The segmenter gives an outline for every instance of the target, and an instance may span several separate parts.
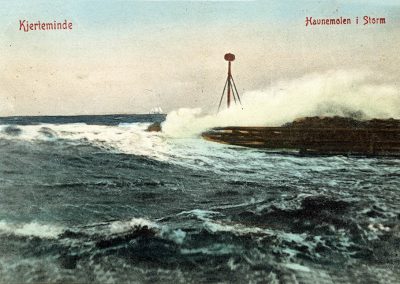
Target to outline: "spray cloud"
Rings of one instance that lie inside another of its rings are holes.
[[[169,113],[163,125],[163,132],[172,137],[187,137],[197,135],[209,128],[220,126],[278,126],[301,117],[310,116],[344,116],[358,119],[385,118],[400,118],[400,94],[397,88],[392,84],[376,82],[375,72],[355,70],[336,70],[323,73],[312,73],[296,79],[279,81],[266,89],[246,92],[242,97],[243,107],[237,105],[213,115],[202,115],[202,109],[180,109]]]

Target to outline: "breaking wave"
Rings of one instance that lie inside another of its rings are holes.
[[[358,119],[383,118],[400,118],[400,92],[395,85],[378,81],[381,79],[372,72],[356,70],[340,70],[327,72],[320,74],[309,74],[293,80],[280,81],[263,90],[250,91],[243,94],[242,102],[244,107],[237,105],[213,115],[203,115],[201,108],[191,109],[180,109],[169,113],[162,127],[164,132],[170,137],[182,137],[195,136],[207,129],[218,126],[279,126],[300,117],[313,116],[343,116]]]
[[[37,222],[23,223],[13,223],[7,222],[3,220],[0,220],[0,234],[11,235],[26,237],[36,237],[48,239],[56,239],[64,231],[63,227],[55,225],[42,224]]]
[[[15,139],[33,142],[43,141],[50,142],[68,143],[74,146],[88,144],[108,150],[120,151],[126,153],[146,156],[162,160],[168,158],[163,154],[165,146],[162,142],[164,138],[156,133],[147,132],[145,131],[149,123],[123,123],[117,126],[99,125],[88,125],[84,123],[73,123],[71,124],[50,124],[28,125],[19,125],[18,127],[13,125],[0,125],[0,138],[8,140],[15,140]]]
[[[40,143],[48,143],[53,144],[64,149],[73,149],[73,147],[82,147],[86,145],[97,147],[108,152],[131,154],[148,158],[154,160],[171,163],[203,171],[205,169],[213,169],[216,171],[227,171],[227,169],[244,169],[254,164],[255,158],[263,156],[262,154],[249,150],[248,155],[236,156],[236,150],[216,143],[209,143],[196,138],[180,139],[176,139],[168,137],[162,132],[148,132],[146,130],[150,123],[124,123],[116,126],[100,125],[88,125],[84,123],[76,123],[72,124],[50,124],[28,125],[0,125],[0,140],[3,143],[14,143],[15,140],[25,142],[29,142],[35,145],[40,145]],[[232,162],[235,160],[240,162],[236,165]],[[256,174],[255,169],[252,173]]]

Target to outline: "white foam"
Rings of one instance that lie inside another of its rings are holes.
[[[254,152],[249,151],[248,155],[237,157],[235,151],[217,143],[209,143],[200,139],[174,139],[167,137],[163,132],[147,132],[148,123],[143,123],[121,124],[117,126],[93,125],[88,125],[81,123],[74,124],[60,124],[22,125],[17,127],[22,131],[17,136],[7,135],[4,131],[0,131],[0,138],[5,139],[29,141],[29,142],[44,141],[59,139],[72,145],[89,144],[99,147],[108,151],[145,156],[159,161],[168,162],[191,168],[198,170],[208,170],[223,171],[234,166],[233,161],[240,161],[235,167],[240,168],[246,168],[251,165],[256,161]],[[42,132],[44,127],[49,129],[46,131],[52,133],[52,138]],[[5,128],[7,124],[0,127]]]
[[[43,224],[36,222],[25,223],[19,224],[15,223],[11,223],[1,220],[0,223],[0,234],[14,235],[19,236],[32,237],[36,237],[49,239],[53,239],[58,238],[59,235],[64,232],[64,228],[60,226],[56,225]]]
[[[161,232],[161,236],[174,242],[177,244],[183,244],[184,241],[186,237],[186,232],[185,232],[180,229],[175,230],[171,230],[167,227],[163,227]]]
[[[117,221],[110,223],[109,228],[110,232],[114,234],[127,232],[135,228],[139,227],[158,228],[157,224],[147,219],[143,218],[132,218],[131,220],[127,221]]]
[[[307,247],[310,252],[314,251],[317,245],[320,240],[310,239],[306,233],[299,234],[281,231],[268,228],[264,228],[248,226],[239,223],[233,224],[229,224],[225,222],[208,219],[204,221],[204,226],[208,231],[212,233],[223,232],[228,232],[233,234],[237,236],[244,236],[249,235],[255,237],[266,237],[272,236],[276,238],[277,242],[286,244],[282,246],[282,252],[286,253],[290,257],[296,256],[299,253],[293,245],[297,245],[303,247]],[[348,239],[341,237],[340,242],[342,246],[347,247],[353,244]],[[314,252],[316,256],[320,255]]]
[[[311,269],[305,266],[295,263],[288,263],[283,265],[286,266],[284,267],[294,270],[304,272],[311,272]]]
[[[28,141],[44,141],[53,140],[56,138],[72,143],[78,144],[83,143],[89,143],[95,146],[109,150],[113,150],[130,154],[141,155],[150,157],[165,161],[168,157],[164,148],[167,144],[163,143],[164,138],[158,133],[145,131],[149,123],[144,123],[122,124],[118,126],[94,125],[89,125],[82,123],[74,123],[72,124],[49,124],[31,125],[17,126],[22,132],[17,136],[11,136],[2,131],[7,126],[3,125],[0,131],[0,138],[5,139],[16,139]],[[43,132],[43,128],[47,128],[51,131],[52,137],[50,137]]]
[[[177,214],[178,216],[181,215],[193,216],[201,220],[205,221],[210,220],[211,217],[217,215],[221,215],[221,213],[219,212],[207,210],[197,209],[192,209],[194,210],[187,211],[183,211]]]
[[[378,231],[389,232],[391,229],[389,227],[385,226],[384,225],[379,223],[375,224],[376,223],[372,223],[368,225],[368,229],[369,229],[374,232],[380,232]]]
[[[233,225],[225,224],[221,222],[213,221],[206,221],[204,225],[208,231],[215,233],[216,232],[230,232],[236,235],[260,234],[267,235],[271,235],[274,233],[273,232],[267,229],[263,229],[256,227],[248,227],[238,224]]]
[[[196,254],[217,255],[224,255],[233,253],[237,251],[237,249],[234,245],[224,244],[214,244],[208,247],[205,247],[193,249],[181,249],[181,253],[184,254]]]

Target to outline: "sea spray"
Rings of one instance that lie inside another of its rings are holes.
[[[162,125],[163,132],[170,137],[187,137],[199,135],[203,131],[210,128],[220,126],[278,126],[301,117],[312,116],[344,116],[358,119],[385,118],[400,118],[400,93],[394,85],[378,81],[378,77],[371,71],[349,70],[336,70],[326,72],[321,74],[317,73],[308,74],[296,79],[279,81],[266,89],[246,92],[242,98],[243,108],[239,105],[235,105],[216,114],[202,114],[202,110],[198,108],[194,109],[180,109],[169,113],[165,121]]]

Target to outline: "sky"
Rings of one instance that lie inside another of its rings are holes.
[[[310,74],[327,72],[333,70],[367,70],[376,74],[375,79],[397,87],[400,77],[400,60],[398,48],[400,44],[400,2],[395,0],[339,1],[157,1],[35,1],[0,1],[0,116],[29,115],[59,115],[137,113],[148,113],[151,108],[161,106],[165,112],[184,107],[199,107],[209,112],[216,109],[226,79],[227,65],[222,56],[229,51],[237,56],[233,65],[233,73],[239,92],[244,95],[267,88],[281,81],[294,79]],[[73,23],[72,30],[20,32],[19,20],[49,22],[66,20]],[[337,18],[342,16],[354,20],[358,15],[361,24],[330,26],[305,26],[305,18]],[[362,25],[363,16],[386,18],[386,25]]]

